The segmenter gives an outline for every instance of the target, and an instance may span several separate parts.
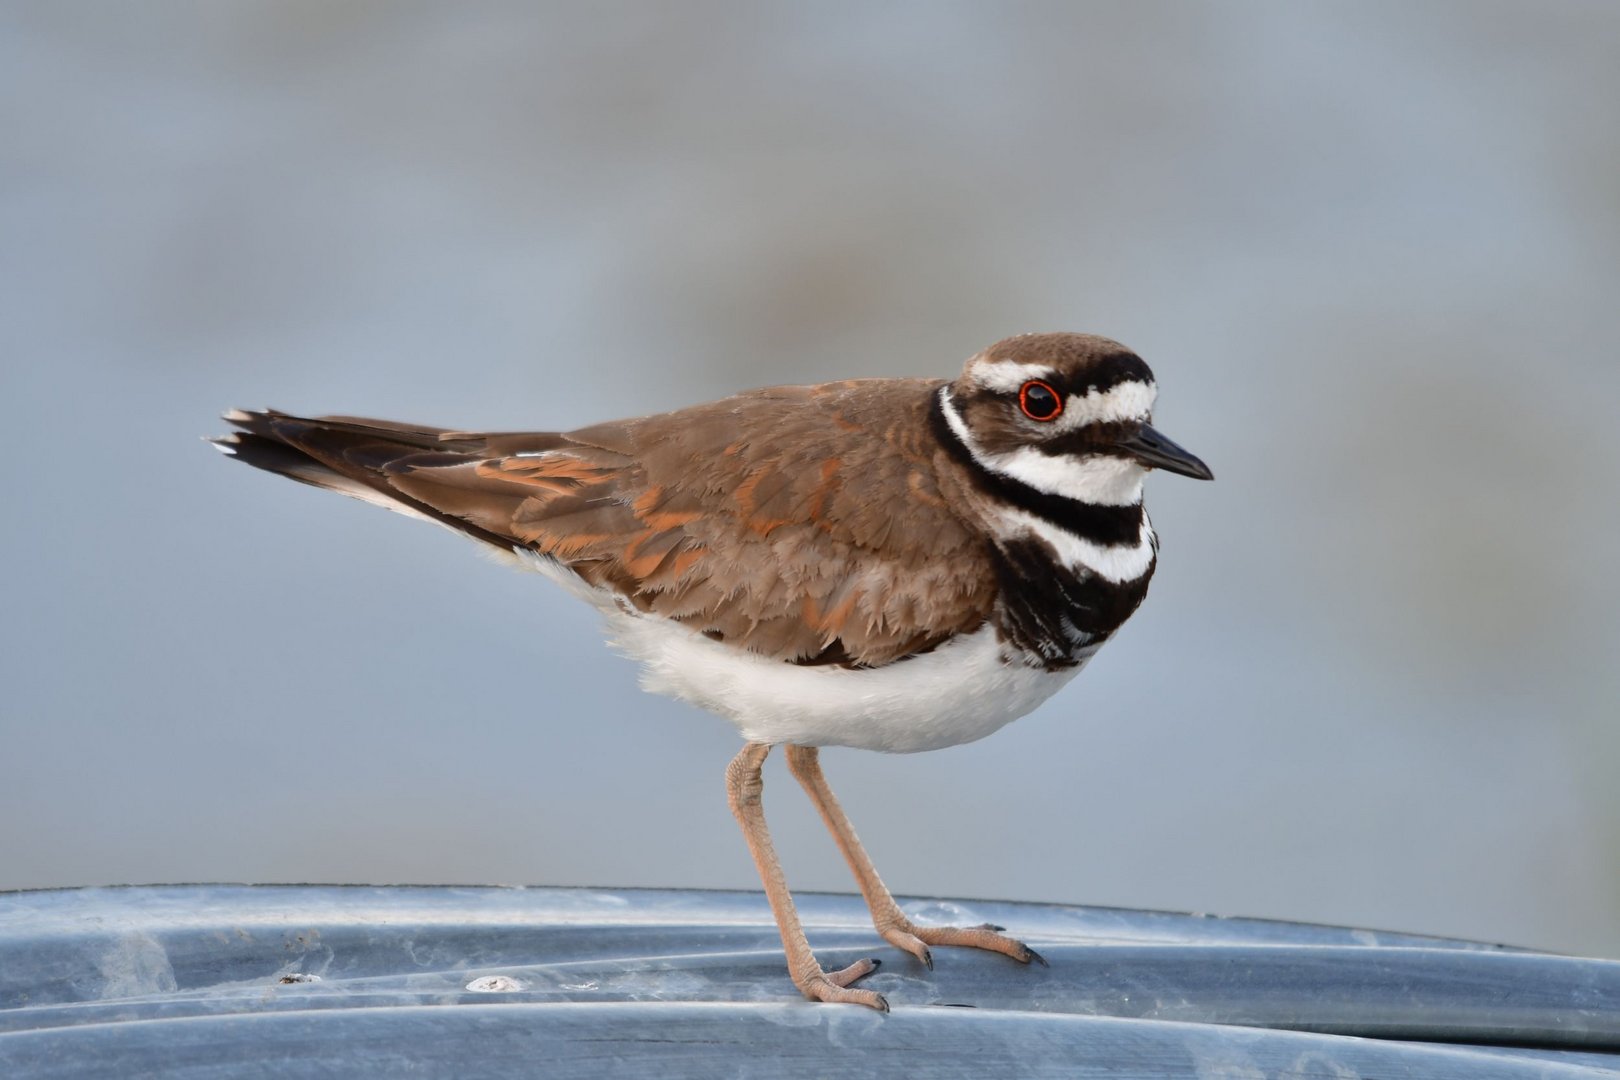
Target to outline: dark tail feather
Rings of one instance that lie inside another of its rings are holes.
[[[441,511],[397,489],[389,481],[389,474],[424,458],[465,457],[472,439],[452,437],[440,440],[445,430],[351,417],[302,418],[274,410],[255,411],[231,410],[222,417],[242,430],[209,440],[222,452],[255,467],[406,514],[430,520],[509,552],[515,541]]]

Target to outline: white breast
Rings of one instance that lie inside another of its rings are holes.
[[[620,611],[607,617],[617,645],[644,665],[642,684],[646,690],[672,695],[712,711],[735,724],[747,740],[771,744],[834,745],[901,753],[937,749],[981,739],[1036,708],[1077,674],[1099,646],[1081,650],[1076,665],[1054,673],[1006,659],[990,625],[914,658],[871,669],[792,665],[732,648],[660,617]]]

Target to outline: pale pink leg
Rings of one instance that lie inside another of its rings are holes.
[[[824,972],[815,958],[803,930],[769,835],[762,807],[763,782],[761,768],[770,748],[767,744],[748,743],[730,764],[725,775],[730,806],[739,822],[762,881],[780,933],[793,982],[807,998],[820,1001],[857,1003],[888,1012],[888,1004],[881,995],[869,990],[849,988],[849,984],[874,970],[880,961],[867,959],[835,972]]]
[[[917,926],[905,917],[882,881],[821,771],[817,747],[790,745],[786,747],[787,765],[811,798],[848,863],[873,916],[874,926],[885,940],[933,967],[928,945],[967,946],[1001,953],[1023,963],[1035,961],[1045,965],[1045,959],[1021,942],[999,933],[1002,928],[987,924],[969,928]]]

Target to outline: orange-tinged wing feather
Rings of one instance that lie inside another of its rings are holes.
[[[275,456],[262,442],[293,448],[338,477],[322,486],[364,488],[497,544],[526,548],[556,560],[593,585],[613,590],[640,609],[758,654],[793,662],[881,666],[981,626],[995,599],[984,545],[953,509],[953,472],[929,430],[927,411],[937,381],[863,380],[852,382],[761,390],[684,410],[561,433],[474,433],[410,427],[354,418],[304,420],[279,414],[238,414],[242,455]],[[283,462],[263,466],[295,475]]]

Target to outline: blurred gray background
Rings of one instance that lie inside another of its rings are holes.
[[[1216,484],[1155,477],[1148,495],[1164,548],[1147,606],[1081,679],[1032,716],[979,744],[909,758],[829,751],[828,773],[897,892],[1129,905],[1353,923],[1620,955],[1620,560],[1620,438],[1620,6],[1594,2],[1279,3],[805,4],[4,3],[0,8],[0,318],[5,422],[0,737],[0,887],[204,880],[758,886],[721,788],[738,737],[722,721],[636,690],[633,665],[602,648],[593,615],[542,579],[497,568],[445,533],[228,463],[198,440],[230,405],[358,413],[472,428],[566,427],[700,401],[751,385],[885,374],[951,374],[982,345],[1019,330],[1088,329],[1129,342],[1160,375],[1159,426],[1214,465]],[[773,761],[766,801],[795,888],[848,890],[845,868],[797,789]]]

